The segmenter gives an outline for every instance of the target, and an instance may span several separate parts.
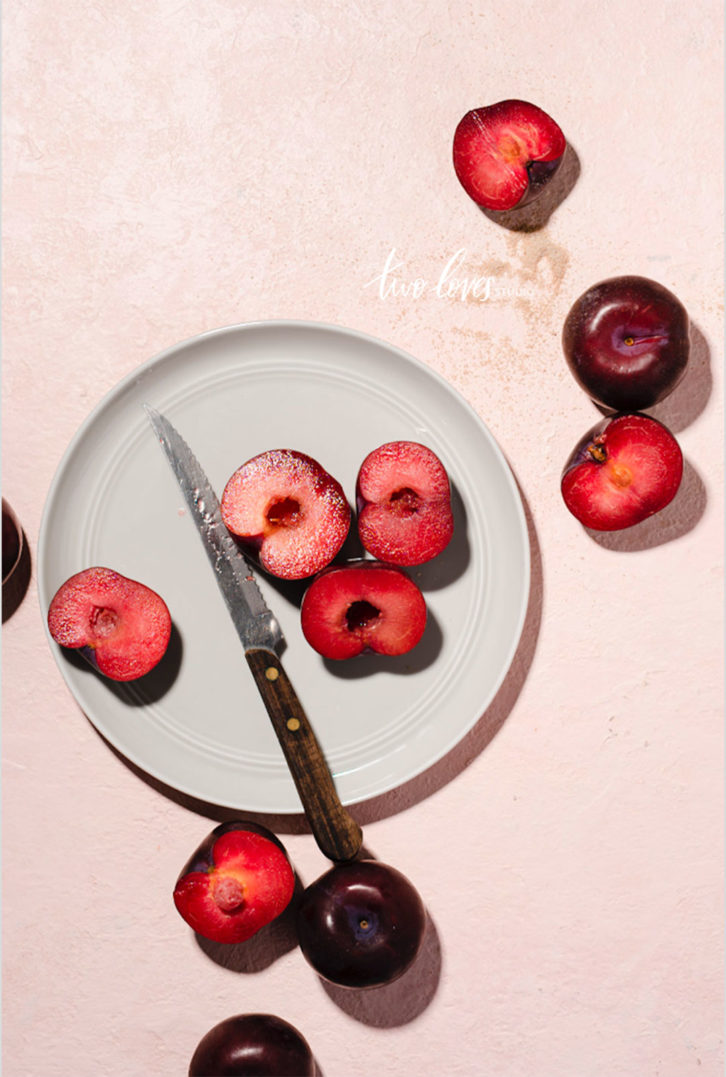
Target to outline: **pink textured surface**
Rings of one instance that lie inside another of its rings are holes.
[[[8,2],[4,7],[4,229],[3,492],[22,519],[34,556],[43,503],[64,448],[91,408],[133,367],[176,342],[215,326],[274,317],[313,319],[365,330],[413,353],[462,391],[496,435],[521,484],[529,517],[535,571],[529,617],[512,671],[492,706],[457,750],[414,782],[356,810],[370,849],[416,882],[432,922],[417,972],[395,985],[364,996],[322,987],[281,926],[271,939],[232,956],[198,945],[172,908],[171,893],[178,870],[220,813],[166,794],[107,748],[70,697],[45,641],[34,585],[3,631],[3,1074],[7,1077],[179,1077],[205,1030],[233,1012],[268,1010],[296,1024],[310,1040],[324,1077],[443,1073],[465,1077],[711,1077],[722,1072],[722,360],[721,11],[708,0],[681,5],[617,0],[603,6],[450,3],[332,4],[74,0],[61,4]],[[693,316],[694,353],[686,380],[654,413],[677,434],[686,458],[685,485],[669,509],[633,532],[594,540],[562,507],[558,486],[561,464],[597,414],[567,372],[558,337],[570,303],[594,281],[620,273],[651,275],[676,292]],[[551,112],[570,139],[569,193],[539,231],[518,233],[489,221],[464,194],[451,168],[452,131],[466,110],[511,96],[526,97]],[[301,819],[272,819],[305,883],[326,867]],[[450,278],[489,278],[465,302]],[[392,250],[388,283],[375,282]]]

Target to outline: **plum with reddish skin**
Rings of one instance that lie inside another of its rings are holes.
[[[581,295],[569,311],[563,327],[562,346],[568,364],[577,382],[596,403],[617,411],[637,411],[651,407],[669,395],[684,375],[688,363],[690,346],[688,313],[676,296],[659,283],[643,277],[632,275],[610,278],[594,285]]]
[[[314,1077],[316,1070],[313,1054],[306,1040],[294,1026],[275,1015],[256,1013],[236,1015],[221,1021],[207,1032],[197,1045],[189,1066],[189,1077]]]
[[[663,509],[676,495],[682,478],[683,458],[677,441],[664,425],[651,417],[639,414],[621,414],[600,423],[578,444],[565,467],[561,482],[562,495],[569,510],[585,527],[600,531],[614,531],[633,526]]]
[[[78,650],[102,674],[112,680],[127,681],[139,678],[155,667],[166,652],[171,634],[171,616],[163,599],[147,586],[108,568],[95,566],[77,573],[64,582],[53,597],[48,610],[48,625],[51,636],[61,646]]]
[[[294,891],[295,877],[284,847],[275,835],[265,827],[246,821],[233,821],[217,826],[201,843],[182,870],[176,883],[173,895],[175,905],[182,918],[200,935],[214,942],[235,943],[246,941],[283,912],[290,902]]]
[[[237,469],[226,484],[221,501],[221,512],[224,523],[253,553],[261,567],[274,576],[285,579],[302,579],[313,575],[332,561],[341,548],[348,534],[351,512],[341,485],[312,457],[292,449],[274,449],[258,454]]]
[[[360,540],[366,550],[378,560],[395,565],[414,566],[430,561],[444,550],[452,537],[454,526],[449,478],[443,464],[433,451],[420,443],[409,441],[394,441],[380,446],[367,455],[359,470],[356,483],[357,523]]]
[[[557,123],[539,107],[526,101],[511,99],[469,111],[457,125],[453,142],[453,161],[456,175],[467,193],[479,206],[492,211],[507,211],[530,203],[541,194],[560,166],[566,147],[566,138]]]
[[[408,879],[398,870],[375,860],[364,859],[335,865],[309,886],[303,893],[297,915],[298,938],[303,955],[321,977],[337,985],[350,988],[370,988],[393,982],[411,966],[421,947],[426,927],[426,911],[420,896]]]
[[[327,567],[308,587],[301,606],[301,627],[307,642],[324,657],[336,660],[348,659],[368,650],[387,656],[405,654],[418,644],[424,632],[427,616],[426,602],[418,586],[398,567],[373,561],[360,560],[343,565]]]

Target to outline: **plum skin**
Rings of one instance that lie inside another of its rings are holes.
[[[396,869],[374,860],[364,859],[335,865],[309,886],[302,895],[297,914],[298,941],[304,957],[325,980],[346,988],[370,988],[389,983],[401,976],[412,964],[421,947],[426,927],[426,911],[420,896],[408,879]]]
[[[13,511],[3,497],[2,502],[2,580],[4,584],[12,570],[16,567],[20,554],[22,545],[21,530]]]
[[[242,830],[265,838],[276,846],[287,857],[287,852],[284,845],[274,832],[262,825],[248,820],[231,820],[219,824],[201,841],[180,872],[178,878],[179,880],[189,873],[206,871],[213,863],[213,849],[218,838],[227,833]]]
[[[658,283],[647,278],[632,275],[609,278],[592,286],[575,301],[566,318],[562,333],[562,347],[568,365],[579,386],[598,404],[616,411],[633,412],[651,407],[669,395],[685,374],[690,352],[689,317],[683,305],[674,294]]]
[[[218,1023],[203,1036],[193,1054],[188,1071],[188,1077],[315,1077],[315,1064],[311,1049],[302,1034],[291,1024],[272,1014],[254,1013],[233,1016]]]

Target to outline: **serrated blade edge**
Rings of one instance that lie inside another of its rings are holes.
[[[222,519],[219,500],[201,465],[185,440],[168,419],[145,402],[144,407],[152,427],[166,455],[196,526],[232,620],[245,649],[264,648],[276,651],[284,638],[279,623],[263,598],[251,567],[227,529]]]

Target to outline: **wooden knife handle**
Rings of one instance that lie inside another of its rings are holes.
[[[362,846],[362,830],[340,803],[330,770],[298,697],[276,654],[266,649],[252,649],[245,652],[247,660],[285,756],[313,834],[322,852],[333,861],[353,860]]]

